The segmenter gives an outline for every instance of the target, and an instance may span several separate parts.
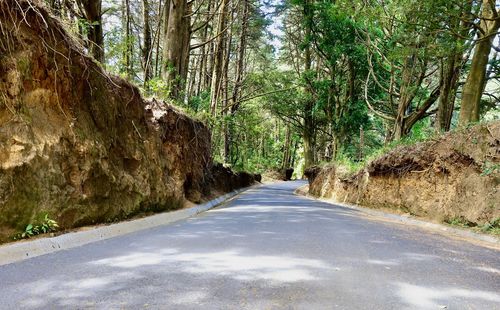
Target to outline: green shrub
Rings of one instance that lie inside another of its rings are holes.
[[[38,223],[31,223],[27,225],[24,231],[18,234],[14,238],[15,240],[20,239],[24,239],[32,237],[38,235],[56,231],[59,227],[58,223],[54,220],[49,218],[48,214],[45,214],[41,221]]]

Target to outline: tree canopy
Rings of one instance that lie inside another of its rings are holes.
[[[388,144],[424,138],[475,122],[500,118],[500,100],[500,2],[493,0],[371,0],[367,1],[277,0],[263,1],[249,0],[44,0],[56,16],[65,21],[82,41],[89,55],[108,70],[124,77],[140,86],[145,95],[158,97],[207,122],[211,127],[214,158],[235,168],[261,172],[268,169],[303,168],[319,163],[340,160],[361,161]]]

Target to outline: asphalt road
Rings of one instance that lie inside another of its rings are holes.
[[[500,309],[500,252],[416,228],[369,219],[362,212],[335,206],[293,195],[293,190],[304,183],[289,182],[263,186],[246,192],[224,206],[184,221],[34,258],[0,267],[0,309],[323,309]]]

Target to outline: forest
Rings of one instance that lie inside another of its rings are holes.
[[[12,309],[66,309],[70,308],[135,309],[367,309],[496,309],[500,300],[500,0],[0,0],[0,284],[0,304]]]
[[[337,161],[357,164],[393,145],[424,140],[457,127],[480,121],[499,119],[500,95],[500,57],[499,26],[500,2],[493,0],[361,0],[357,1],[277,0],[46,0],[54,15],[64,21],[92,57],[108,71],[119,75],[138,85],[146,96],[153,96],[176,106],[208,124],[212,130],[212,146],[215,159],[238,170],[259,171],[292,167],[299,171],[319,163]]]

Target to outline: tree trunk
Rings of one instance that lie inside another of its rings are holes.
[[[479,111],[481,99],[486,83],[486,72],[490,53],[493,41],[500,26],[500,22],[499,13],[490,5],[489,0],[483,0],[480,28],[478,36],[478,42],[476,43],[469,73],[464,86],[463,86],[459,124],[464,126],[471,122],[479,121]]]
[[[461,16],[455,16],[449,25],[461,35],[456,38],[450,54],[441,65],[441,92],[439,100],[438,109],[436,116],[435,128],[437,132],[445,132],[450,130],[452,117],[455,104],[457,90],[461,72],[465,62],[463,58],[463,48],[460,46],[464,46],[466,42],[464,38],[468,36],[468,33],[472,31],[473,24],[468,22],[472,19],[471,12],[473,1],[471,0],[462,0],[461,3],[463,7]]]
[[[310,130],[312,126],[304,126],[302,137],[303,137],[304,155],[305,164],[304,165],[304,169],[306,169],[314,165],[314,133]]]
[[[185,84],[187,80],[188,71],[190,60],[190,53],[191,29],[191,25],[192,5],[193,1],[189,1],[186,8],[185,14],[183,18],[182,25],[182,36],[183,40],[182,43],[182,47],[181,66],[179,72],[181,84],[181,91],[184,90]]]
[[[457,85],[460,72],[460,55],[455,54],[448,57],[442,65],[441,82],[441,91],[435,125],[438,132],[445,132],[450,130],[451,123],[456,95]]]
[[[200,52],[200,64],[198,72],[198,82],[196,90],[196,96],[200,95],[202,91],[206,90],[208,84],[207,81],[207,55],[206,51],[207,49],[207,45],[202,45]],[[207,25],[203,30],[201,38],[201,42],[205,42],[208,38],[208,23],[210,19],[209,13],[207,14],[207,18],[205,21]],[[213,1],[209,0],[207,6],[207,10],[210,14],[212,6],[212,2]]]
[[[163,28],[163,25],[164,21],[162,17],[163,12],[164,12],[162,0],[159,0],[158,5],[158,13],[159,11],[158,18],[159,20],[156,26],[160,28],[156,30],[155,38],[153,43],[155,51],[154,73],[154,77],[158,77],[159,75],[159,66],[160,52],[159,54],[160,46],[160,32],[159,30]]]
[[[151,59],[152,53],[152,43],[150,22],[149,13],[149,9],[150,11],[148,0],[142,0],[143,10],[143,47],[142,51],[143,65],[144,81],[144,85],[145,89],[148,89],[148,82],[151,78],[152,68],[152,63]]]
[[[98,61],[102,63],[104,62],[104,56],[103,43],[104,39],[103,35],[102,18],[102,5],[101,0],[79,0],[84,10],[85,18],[88,24],[87,34],[87,38],[89,42],[88,50],[90,55],[94,57]]]
[[[123,52],[124,66],[124,70],[126,73],[128,79],[132,79],[132,73],[133,69],[132,63],[133,51],[131,42],[130,37],[131,39],[131,19],[130,4],[130,0],[123,0],[123,18],[124,22],[123,26],[125,30],[125,35],[123,40],[125,45],[125,49]]]
[[[304,157],[305,163],[304,170],[314,165],[314,129],[313,108],[314,104],[313,99],[313,93],[311,81],[306,80],[306,92],[310,95],[306,100],[304,110],[304,123],[302,137],[303,135]],[[303,10],[304,18],[306,22],[305,37],[308,38],[311,36],[311,30],[313,22],[311,3],[312,0],[307,0]],[[304,53],[305,57],[304,72],[308,75],[312,65],[311,48],[309,42],[305,47]]]
[[[227,43],[225,42],[224,62],[222,70],[223,86],[223,96],[224,106],[226,117],[223,128],[224,130],[224,159],[226,163],[231,162],[231,147],[232,141],[231,137],[232,135],[231,130],[232,132],[231,120],[233,112],[229,107],[229,77],[228,77],[231,52],[232,36],[232,26],[229,30]],[[231,12],[231,20],[233,17],[235,12]]]
[[[359,141],[359,146],[358,161],[362,161],[364,157],[364,130],[362,124],[360,127],[360,131],[359,136],[360,134]]]
[[[283,171],[285,169],[290,168],[291,160],[291,150],[292,146],[291,135],[291,131],[290,124],[288,124],[286,128],[286,132],[283,155],[282,166]]]
[[[400,140],[405,134],[404,130],[405,128],[405,119],[408,108],[411,103],[412,99],[411,92],[411,84],[413,76],[413,69],[415,65],[415,55],[413,54],[406,59],[402,74],[402,83],[400,89],[400,93],[401,95],[399,100],[397,113],[393,131],[395,140]]]
[[[232,106],[231,108],[234,113],[238,108],[238,102],[240,94],[240,90],[242,85],[243,80],[243,76],[245,55],[247,34],[248,25],[249,9],[249,5],[248,0],[244,0],[243,14],[242,18],[240,40],[238,50],[238,59],[236,69],[236,73],[235,84],[233,89],[232,100]]]
[[[216,40],[215,52],[213,65],[211,87],[210,107],[212,115],[215,115],[219,98],[220,91],[222,79],[221,76],[222,72],[224,48],[224,35],[220,34],[224,29],[226,25],[227,5],[227,0],[223,0],[219,10],[219,17],[217,25],[217,30],[215,35],[219,35]]]
[[[169,11],[165,13],[166,19],[166,29],[164,32],[165,37],[163,44],[163,67],[162,74],[166,84],[169,85],[170,97],[174,99],[180,99],[181,93],[187,71],[187,66],[188,56],[185,52],[189,52],[190,33],[189,29],[190,25],[190,21],[188,17],[188,5],[187,0],[171,0],[165,4],[165,9]]]

